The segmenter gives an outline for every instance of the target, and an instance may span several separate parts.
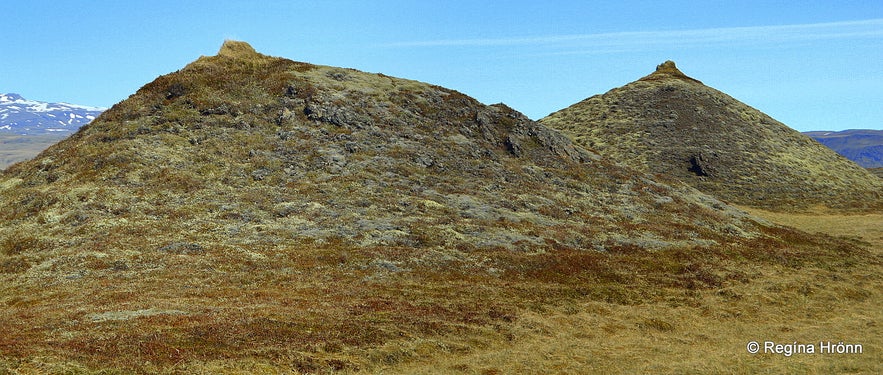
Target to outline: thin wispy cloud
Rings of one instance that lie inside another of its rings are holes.
[[[883,38],[883,19],[871,19],[855,21],[805,24],[717,28],[682,30],[645,31],[539,36],[535,37],[500,38],[450,39],[399,42],[383,44],[380,46],[398,48],[459,47],[528,46],[575,48],[597,47],[630,49],[651,46],[700,46],[738,43],[769,44],[838,39]]]

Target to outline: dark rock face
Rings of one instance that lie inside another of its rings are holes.
[[[708,153],[699,153],[689,158],[690,166],[689,170],[700,177],[714,177],[716,173],[716,165],[717,154],[713,152]]]
[[[680,72],[672,62],[665,62],[653,73],[630,84],[590,98],[554,113],[539,121],[545,125],[563,131],[581,145],[643,171],[667,174],[728,202],[773,209],[798,209],[821,205],[841,209],[871,210],[883,207],[883,185],[865,170],[772,118]]]

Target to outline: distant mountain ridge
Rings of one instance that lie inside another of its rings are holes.
[[[13,93],[0,94],[0,132],[4,132],[25,135],[33,135],[63,132],[73,132],[94,119],[106,109],[104,108],[64,103],[52,103],[25,99],[20,95]]]
[[[804,133],[843,156],[866,168],[879,168],[883,167],[883,130],[861,129],[851,129],[840,131],[813,131]]]

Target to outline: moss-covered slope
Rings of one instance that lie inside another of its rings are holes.
[[[728,202],[758,207],[785,210],[797,210],[820,206],[851,210],[874,210],[883,208],[883,184],[868,172],[845,158],[763,113],[682,73],[672,61],[660,65],[654,73],[624,86],[590,98],[554,113],[541,120],[542,124],[562,131],[570,136],[579,144],[625,164],[646,172],[667,174]]]

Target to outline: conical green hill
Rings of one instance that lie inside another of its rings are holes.
[[[589,98],[551,114],[539,122],[564,132],[579,144],[642,171],[670,175],[722,200],[743,205],[779,210],[803,210],[822,207],[846,210],[878,210],[883,208],[883,183],[864,169],[813,140],[749,106],[682,73],[670,60],[657,67],[656,71],[632,83]]]

